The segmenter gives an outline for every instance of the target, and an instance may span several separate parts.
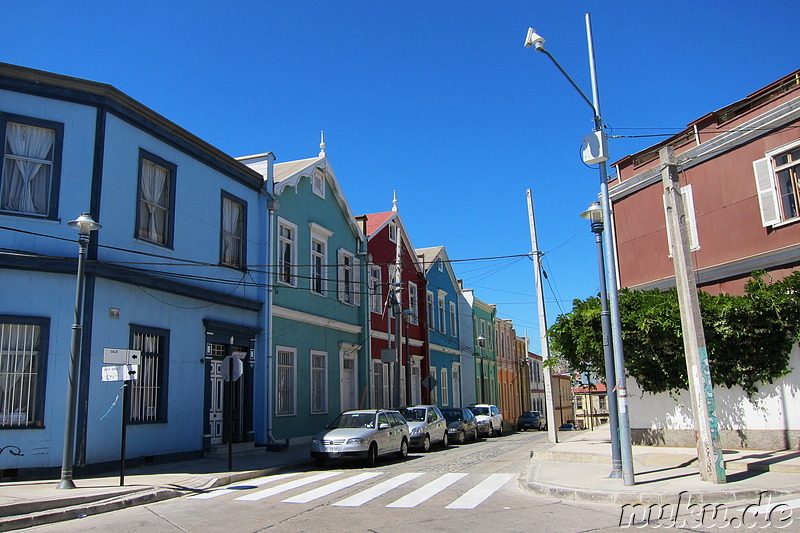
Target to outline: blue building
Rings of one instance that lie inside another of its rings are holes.
[[[416,254],[422,263],[427,280],[426,301],[430,364],[430,374],[437,378],[438,384],[431,392],[431,402],[444,407],[454,407],[466,405],[465,400],[474,398],[474,388],[470,379],[464,380],[464,370],[472,374],[472,352],[471,327],[467,331],[461,332],[465,322],[471,326],[472,321],[471,311],[467,320],[463,320],[461,315],[467,307],[462,294],[459,281],[456,277],[444,246],[417,249]]]
[[[271,165],[269,154],[243,157],[241,161],[266,176],[273,171],[274,193],[277,203],[271,218],[273,248],[268,264],[274,265],[270,280],[272,319],[268,329],[272,362],[269,379],[273,391],[268,426],[269,437],[277,441],[304,441],[329,423],[341,411],[365,406],[369,372],[367,315],[370,311],[365,271],[367,263],[365,237],[351,210],[325,153],[323,142],[318,157]]]
[[[119,460],[121,421],[126,416],[128,458],[198,455],[231,434],[234,441],[266,442],[267,394],[265,333],[269,314],[265,302],[266,271],[248,265],[268,265],[268,206],[273,198],[259,174],[109,85],[0,63],[0,139],[5,151],[0,177],[0,437],[0,444],[17,446],[23,455],[0,454],[0,469],[7,474],[58,468],[64,443],[65,408],[76,285],[77,232],[66,223],[86,211],[103,227],[92,233],[88,249],[77,389],[76,466],[105,464]],[[129,391],[129,410],[123,414],[120,381],[104,381],[104,348],[140,349],[142,359]],[[222,360],[229,355],[242,360],[243,374],[230,391],[223,379]]]

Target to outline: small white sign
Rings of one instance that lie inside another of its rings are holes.
[[[112,366],[102,366],[102,381],[106,382],[113,381],[127,381],[136,379],[136,374],[138,369],[138,365],[116,365]]]
[[[136,365],[140,363],[141,359],[141,350],[136,350],[113,348],[104,348],[103,357],[103,363],[106,364],[129,365]]]

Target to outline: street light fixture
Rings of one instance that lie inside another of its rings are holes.
[[[486,338],[481,335],[479,335],[476,340],[478,344],[481,361],[480,367],[481,379],[481,402],[488,403],[486,396],[485,377],[484,370],[485,362],[485,358],[483,353],[483,349],[485,346]]]
[[[77,269],[76,294],[72,329],[65,417],[65,430],[63,448],[61,478],[57,489],[71,489],[76,487],[73,480],[73,458],[74,454],[76,401],[81,343],[85,262],[90,235],[92,231],[99,230],[102,226],[93,220],[89,213],[83,213],[75,220],[68,222],[69,226],[78,230],[78,239],[79,249]]]
[[[585,16],[593,99],[589,100],[567,73],[544,47],[544,39],[531,28],[528,32],[525,43],[527,47],[534,46],[535,50],[548,56],[553,63],[577,91],[581,97],[592,109],[594,126],[592,134],[584,138],[583,160],[588,164],[598,164],[600,176],[600,195],[603,220],[611,221],[610,197],[608,190],[608,175],[606,163],[608,159],[607,136],[602,130],[602,123],[590,15]],[[619,434],[621,450],[622,476],[625,485],[634,485],[633,461],[628,418],[626,377],[624,364],[618,294],[616,257],[614,252],[613,239],[607,237],[603,242],[611,322],[611,331],[616,379],[615,385],[619,400]]]

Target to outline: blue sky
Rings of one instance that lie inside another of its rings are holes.
[[[639,1],[565,2],[442,0],[392,2],[376,0],[194,1],[1,1],[4,41],[0,61],[108,83],[233,156],[273,151],[280,162],[316,156],[320,130],[324,130],[329,158],[355,214],[390,210],[393,190],[397,190],[400,212],[416,248],[445,245],[459,275],[481,300],[497,304],[500,316],[514,319],[518,333],[539,337],[532,263],[527,257],[471,261],[531,252],[525,191],[532,188],[539,241],[548,278],[545,288],[549,324],[577,298],[587,298],[598,290],[594,239],[579,214],[597,198],[599,173],[580,162],[580,139],[591,131],[591,111],[544,55],[522,46],[529,25],[547,39],[546,47],[585,92],[591,97],[584,16],[591,12],[603,117],[613,135],[645,135],[677,132],[694,119],[737,100],[799,67],[796,23],[797,3],[789,0],[643,2]],[[638,151],[663,137],[611,139],[611,161]]]

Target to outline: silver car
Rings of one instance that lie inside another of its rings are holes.
[[[410,434],[410,447],[420,447],[425,453],[429,451],[432,443],[439,443],[444,447],[449,446],[449,438],[447,430],[447,422],[439,408],[432,405],[420,405],[416,406],[399,409],[401,413],[408,422]]]
[[[368,465],[373,466],[379,456],[395,453],[401,459],[407,457],[409,444],[409,425],[398,411],[378,409],[370,410],[355,410],[343,412],[323,431],[315,435],[311,441],[310,452],[318,467],[324,467],[328,459],[351,457],[365,458]]]
[[[468,407],[475,415],[478,422],[478,427],[479,433],[489,436],[502,436],[502,430],[503,417],[496,405],[488,404],[475,404]]]

